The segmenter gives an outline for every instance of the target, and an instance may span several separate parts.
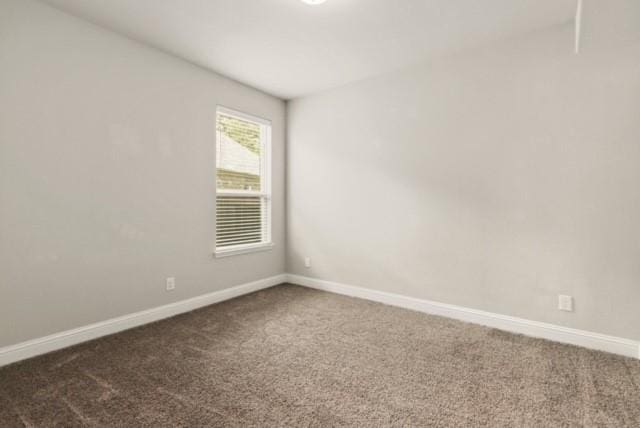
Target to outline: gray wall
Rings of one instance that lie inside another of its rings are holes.
[[[0,346],[6,345],[248,282],[284,272],[284,102],[106,31],[32,0],[0,0]],[[273,120],[273,236],[276,247],[271,251],[214,260],[215,112],[217,103]],[[178,289],[168,294],[164,288],[167,276],[176,276]]]
[[[288,117],[288,272],[629,338],[640,339],[640,73],[640,42],[585,46],[582,55],[572,55],[572,26],[565,26],[447,58],[291,102]],[[575,313],[557,311],[557,294],[574,295]],[[303,268],[304,256],[312,257],[312,268]]]

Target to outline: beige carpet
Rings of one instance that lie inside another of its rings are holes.
[[[284,285],[0,369],[0,423],[1,427],[26,426],[152,426],[466,426],[540,426],[640,426],[640,361],[505,333],[500,331],[374,303],[288,285]]]

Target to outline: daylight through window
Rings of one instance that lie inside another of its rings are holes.
[[[267,246],[271,244],[270,229],[270,211],[271,205],[270,182],[270,141],[271,127],[270,122],[224,108],[218,108],[217,115],[216,160],[216,254],[227,254]]]

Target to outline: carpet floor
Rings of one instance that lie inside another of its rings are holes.
[[[283,426],[515,426],[519,427],[640,426],[640,361],[536,339],[384,305],[289,285],[283,285],[9,366],[0,369],[0,427],[80,426],[149,427]]]

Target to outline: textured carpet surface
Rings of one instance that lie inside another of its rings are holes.
[[[120,427],[201,426],[538,426],[640,426],[640,361],[525,337],[434,316],[289,285],[283,285],[0,369],[0,426],[116,426]]]

